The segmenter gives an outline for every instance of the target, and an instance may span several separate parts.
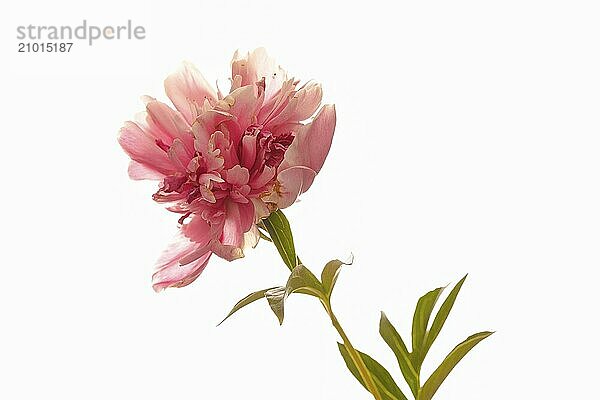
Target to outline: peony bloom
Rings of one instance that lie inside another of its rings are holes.
[[[235,53],[231,65],[231,90],[226,96],[212,88],[193,65],[184,63],[180,69],[165,80],[165,90],[175,109],[151,97],[143,97],[147,110],[134,122],[126,122],[119,135],[119,143],[132,160],[128,169],[131,179],[159,179],[159,189],[153,196],[154,201],[167,205],[167,209],[179,215],[180,231],[175,240],[158,259],[152,285],[156,291],[169,287],[182,287],[192,282],[201,274],[213,253],[229,261],[242,257],[244,248],[257,245],[259,234],[256,223],[276,209],[288,207],[309,188],[323,164],[331,145],[336,119],[334,105],[324,105],[319,111],[322,95],[321,85],[311,82],[298,87],[299,81],[287,77],[286,72],[274,63],[263,48],[259,48],[243,57]],[[316,114],[311,122],[302,123]]]

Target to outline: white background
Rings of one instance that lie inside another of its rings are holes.
[[[214,258],[205,272],[191,287],[154,294],[149,283],[153,262],[176,231],[176,217],[151,201],[154,183],[129,181],[126,173],[127,159],[115,140],[120,125],[143,108],[139,96],[145,93],[166,100],[161,81],[184,59],[194,62],[212,83],[218,78],[225,89],[233,50],[265,46],[294,77],[322,81],[327,101],[337,105],[338,125],[329,158],[311,190],[288,213],[302,260],[317,273],[327,260],[355,254],[355,264],[342,272],[333,305],[356,346],[377,358],[400,380],[396,359],[376,333],[380,309],[407,335],[416,298],[425,291],[471,274],[424,368],[427,374],[457,342],[480,329],[498,331],[464,359],[438,391],[438,399],[564,399],[594,397],[598,355],[597,272],[600,263],[599,114],[600,99],[599,10],[595,1],[511,1],[369,2],[283,1],[222,2],[18,1],[1,4],[2,147],[0,338],[0,398],[7,399],[308,399],[369,399],[368,395],[347,371],[335,345],[337,336],[314,299],[291,296],[282,328],[263,302],[249,306],[220,327],[214,327],[237,300],[249,292],[285,282],[286,272],[273,249],[265,242],[233,264]],[[95,25],[118,25],[130,20],[147,28],[146,40],[77,43],[70,54],[17,54],[17,25],[79,25],[84,18]]]

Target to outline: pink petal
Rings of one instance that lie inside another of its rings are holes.
[[[245,57],[240,57],[238,52],[235,53],[232,62],[232,78],[235,82],[236,76],[241,76],[241,86],[252,85],[264,78],[266,87],[265,94],[265,101],[271,98],[281,87],[283,83],[287,78],[286,72],[269,56],[264,48],[257,48]]]
[[[180,68],[166,79],[164,84],[167,95],[178,110],[184,117],[189,124],[192,124],[201,109],[206,99],[212,102],[216,101],[217,95],[215,91],[196,68],[190,63],[184,62]]]
[[[233,202],[228,202],[226,209],[227,210],[221,234],[220,240],[214,240],[212,243],[211,250],[218,256],[229,261],[244,257],[244,254],[242,249],[243,241],[243,237],[242,222],[240,216],[238,204]]]
[[[182,226],[181,230],[184,236],[190,239],[192,241],[204,245],[211,241],[213,237],[210,224],[199,214],[193,214],[190,221]]]
[[[245,57],[240,57],[239,51],[237,49],[233,56],[231,63],[231,68],[232,72],[231,76],[232,82],[232,91],[244,85],[254,84],[256,81],[254,76],[250,76],[248,69],[248,58],[249,54]]]
[[[166,152],[157,145],[154,137],[144,131],[136,124],[128,120],[119,132],[118,142],[131,159],[143,165],[148,169],[153,170],[161,174],[168,175],[176,171],[168,157]]]
[[[254,224],[254,219],[255,211],[254,206],[252,202],[246,202],[248,203],[238,204],[240,222],[242,231],[245,233],[251,229]]]
[[[249,180],[249,173],[248,169],[239,165],[235,165],[235,166],[228,170],[224,171],[224,177],[227,182],[235,186],[239,186],[247,184]]]
[[[281,112],[268,121],[265,127],[267,129],[284,124],[296,123],[307,119],[313,115],[320,105],[322,97],[322,89],[320,85],[314,82],[310,82],[296,92]]]
[[[200,256],[194,261],[182,266],[178,261],[185,257],[199,248],[200,246],[186,238],[181,233],[176,236],[174,241],[162,254],[156,264],[156,270],[152,277],[153,287],[156,292],[160,291],[168,287],[182,287],[187,285],[194,281],[202,272],[206,266],[211,255],[210,251]]]
[[[217,130],[212,134],[208,143],[207,148],[205,151],[208,158],[210,154],[221,159],[224,167],[228,169],[240,164],[239,163],[237,152],[237,147],[232,142],[229,135],[224,131]],[[217,162],[222,162],[220,161],[214,160],[210,163]],[[202,153],[204,151],[198,150]]]
[[[292,119],[296,121],[302,121],[307,119],[315,113],[321,104],[322,96],[322,88],[320,84],[314,82],[310,82],[301,88],[294,97],[297,101],[297,106]]]
[[[226,215],[220,240],[212,242],[211,250],[220,257],[230,261],[240,258],[244,256],[242,249],[244,242],[244,234],[251,229],[254,222],[254,207],[252,203],[240,204],[229,201],[226,206]]]
[[[217,240],[212,243],[211,251],[219,257],[224,259],[228,261],[233,261],[240,258],[243,258],[244,256],[243,250],[239,247],[231,245],[225,245]]]
[[[234,189],[229,192],[229,198],[233,201],[237,203],[248,203],[249,201],[247,197],[251,190],[251,188],[247,185],[242,185],[241,187]]]
[[[209,251],[195,261],[184,266],[177,264],[166,266],[160,270],[155,272],[152,277],[152,281],[153,289],[158,292],[168,287],[183,287],[188,285],[198,278],[207,265],[212,253]]]
[[[254,215],[255,222],[257,222],[261,219],[266,217],[270,215],[271,211],[264,201],[258,198],[251,198],[251,201],[253,204],[255,212],[255,217]]]
[[[240,208],[238,204],[234,202],[228,202],[226,209],[227,211],[224,223],[221,239],[221,243],[225,245],[229,245],[237,247],[241,247],[243,243],[243,236],[244,232],[242,228],[242,222],[240,214]]]
[[[174,166],[181,172],[187,172],[187,167],[192,159],[193,155],[189,153],[186,149],[184,143],[179,139],[175,139],[172,144],[167,153],[169,158]]]
[[[250,230],[244,234],[244,246],[243,244],[244,249],[255,248],[258,243],[260,239],[260,233],[257,226],[253,224]]]
[[[301,194],[307,191],[312,184],[316,175],[320,170],[328,153],[332,140],[336,122],[335,107],[331,105],[325,105],[311,123],[301,126],[298,130],[292,143],[285,153],[284,160],[279,168],[277,179],[281,187],[278,193],[274,193],[263,200],[275,202],[280,209],[290,206],[297,198]]]
[[[151,121],[151,125],[161,132],[163,137],[166,137],[165,143],[169,144],[175,139],[180,139],[184,144],[189,152],[194,150],[193,144],[194,138],[189,125],[178,112],[172,109],[167,105],[158,101],[152,100],[146,103],[146,108]]]
[[[128,174],[131,179],[136,180],[161,180],[166,176],[152,169],[147,167],[144,165],[132,160],[129,165],[128,170]]]
[[[241,146],[241,165],[249,169],[254,165],[256,158],[257,137],[253,135],[246,135],[242,137]]]
[[[270,182],[274,178],[276,173],[276,169],[265,165],[263,171],[252,178],[250,182],[250,186],[254,189],[260,189]]]
[[[213,192],[206,187],[204,186],[199,186],[199,188],[201,195],[203,199],[210,203],[216,203],[216,199]]]
[[[279,169],[284,169],[294,166],[302,166],[307,167],[318,173],[322,167],[331,145],[335,128],[336,120],[335,106],[331,105],[325,105],[319,112],[311,123],[301,126],[298,130],[292,143],[286,152],[284,160]],[[308,190],[307,186],[304,190]]]
[[[300,194],[304,193],[311,185],[316,175],[315,171],[307,167],[301,166],[293,166],[279,172],[277,179],[278,179],[280,186],[278,193],[272,194],[269,198],[265,198],[266,201],[272,201],[276,203],[278,207],[282,209],[288,207],[294,203]]]
[[[256,115],[262,102],[262,98],[259,98],[256,86],[244,86],[237,89],[232,92],[217,104],[215,108],[221,111],[234,116],[232,120],[232,139],[237,143],[248,126],[256,122]]]
[[[294,79],[290,79],[283,82],[281,88],[268,99],[265,99],[257,117],[258,122],[266,126],[271,124],[269,122],[285,110],[294,93],[296,85],[296,81]]]
[[[200,258],[206,255],[206,253],[210,252],[211,243],[210,242],[202,246],[200,246],[190,253],[179,259],[179,265],[183,267],[196,261]]]

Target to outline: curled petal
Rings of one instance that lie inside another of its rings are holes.
[[[248,169],[239,165],[236,165],[230,169],[225,171],[224,177],[227,182],[233,185],[238,186],[244,185],[248,183],[249,179],[249,173]]]
[[[276,203],[278,207],[282,209],[288,207],[294,203],[300,194],[304,193],[312,184],[316,175],[315,171],[307,167],[301,166],[293,166],[281,171],[278,175],[279,189],[264,200]]]
[[[277,179],[279,186],[271,195],[262,200],[275,202],[279,208],[285,208],[291,205],[299,195],[307,191],[312,184],[316,175],[320,170],[330,149],[336,122],[335,107],[331,105],[325,105],[311,123],[301,126],[298,130],[292,143],[287,150],[283,161],[279,168]]]
[[[199,186],[199,188],[201,195],[203,199],[210,203],[216,203],[216,199],[214,193],[206,187],[204,186]]]
[[[294,166],[302,166],[307,167],[318,173],[323,165],[331,145],[335,128],[336,120],[335,106],[331,105],[325,105],[320,111],[311,123],[304,125],[299,128],[294,140],[286,152],[284,160],[281,166],[282,169]],[[309,189],[306,186],[305,190]]]

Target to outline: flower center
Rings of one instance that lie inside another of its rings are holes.
[[[281,163],[283,161],[286,150],[291,144],[294,138],[293,132],[289,132],[278,136],[274,136],[269,132],[264,132],[263,136],[259,138],[259,146],[264,152],[264,163],[270,167],[278,167]]]
[[[252,125],[246,129],[244,136],[251,136],[256,138],[256,157],[254,167],[254,169],[262,170],[265,165],[275,169],[280,165],[284,158],[285,152],[294,140],[294,136],[293,132],[289,132],[281,134],[274,134],[267,130],[262,130],[262,126]]]

